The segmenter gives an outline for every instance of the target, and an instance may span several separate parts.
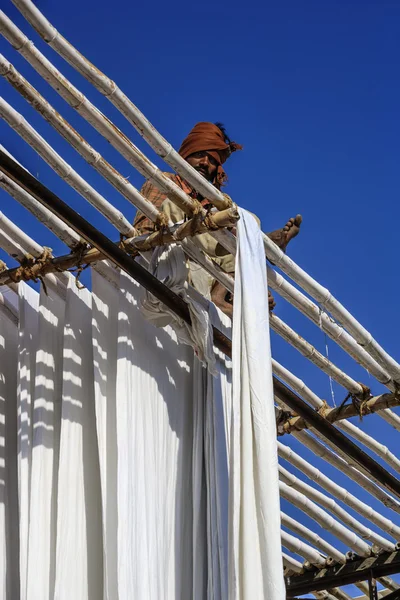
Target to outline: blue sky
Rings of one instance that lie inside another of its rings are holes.
[[[400,133],[399,34],[400,5],[396,2],[283,0],[279,2],[142,3],[69,0],[68,4],[42,0],[37,4],[57,27],[80,51],[117,82],[175,148],[197,120],[223,121],[231,137],[245,147],[225,164],[230,180],[226,191],[242,206],[260,215],[264,231],[276,229],[297,213],[303,214],[302,232],[289,249],[289,255],[319,281],[328,287],[398,361],[398,300],[399,292],[397,235]],[[87,139],[138,188],[143,178],[61,99],[2,38],[0,50]],[[52,172],[50,168],[1,120],[0,140],[32,173],[111,237],[117,239],[115,230]],[[4,80],[0,81],[1,93],[87,180],[132,219],[135,209],[95,173]],[[112,105],[47,47],[7,0],[1,6],[36,45],[160,167],[162,163]],[[302,378],[318,395],[331,401],[329,379],[274,335],[273,355]],[[52,247],[56,253],[65,253],[65,247],[0,190],[0,209],[37,240]],[[278,297],[276,313],[325,353],[325,335]],[[328,341],[330,358],[356,379],[370,385],[377,394],[381,389],[368,374]],[[395,432],[376,416],[360,424],[396,452]],[[327,472],[356,492],[358,488],[328,467]],[[359,494],[382,512],[390,513],[368,495]],[[339,403],[347,393],[335,384],[335,398]]]

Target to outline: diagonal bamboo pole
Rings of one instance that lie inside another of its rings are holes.
[[[364,541],[356,534],[343,525],[309,498],[291,487],[281,480],[279,486],[281,496],[287,500],[306,514],[319,524],[322,528],[329,532],[339,539],[356,553],[362,556],[370,556],[372,552],[371,546]]]
[[[287,461],[303,473],[322,488],[360,514],[396,540],[400,540],[400,527],[395,523],[374,509],[368,504],[362,501],[357,497],[328,477],[321,471],[308,462],[292,449],[278,441],[278,453],[281,458]],[[316,444],[307,444],[307,440],[301,439],[301,443],[307,447],[316,455],[327,461],[328,457],[324,452],[324,446],[315,440]],[[340,461],[332,460],[331,464],[341,471],[343,467]]]
[[[353,517],[345,510],[337,504],[334,500],[298,478],[283,467],[279,466],[280,479],[287,484],[314,502],[322,506],[327,510],[334,514],[337,518],[347,526],[354,530],[362,539],[367,540],[374,544],[378,547],[387,551],[395,551],[397,549],[395,544],[370,529]]]
[[[334,546],[326,541],[313,531],[310,530],[297,520],[293,518],[281,511],[281,524],[286,527],[309,542],[329,557],[338,562],[344,564],[346,561],[346,556]]]

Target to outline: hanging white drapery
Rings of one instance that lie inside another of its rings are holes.
[[[280,545],[280,520],[277,449],[269,327],[267,278],[261,232],[254,218],[244,210],[239,209],[241,218],[238,224],[238,235],[233,322],[233,420],[232,425],[230,475],[232,490],[230,497],[230,555],[229,564],[230,600],[265,599],[284,600],[286,596],[281,555],[278,550]]]
[[[205,342],[213,374],[200,362],[190,346],[180,342],[172,324],[158,328],[144,318],[142,305],[146,292],[128,276],[105,264],[102,274],[92,273],[92,291],[78,289],[72,275],[63,298],[51,288],[39,294],[25,284],[20,284],[18,335],[19,364],[18,399],[14,389],[18,366],[14,363],[14,381],[0,362],[2,396],[10,399],[2,405],[2,422],[19,413],[18,453],[19,471],[13,470],[19,493],[19,550],[7,537],[5,515],[12,513],[4,495],[0,497],[1,556],[3,572],[9,569],[11,549],[21,565],[14,578],[21,587],[21,596],[9,587],[6,598],[20,598],[104,600],[191,598],[198,600],[253,599],[254,588],[236,588],[236,575],[228,568],[230,552],[244,560],[265,561],[266,552],[260,540],[258,556],[251,556],[245,539],[229,537],[230,520],[235,517],[232,481],[247,486],[247,471],[236,470],[237,437],[246,435],[242,428],[250,427],[253,436],[255,427],[241,416],[239,433],[231,414],[243,410],[243,385],[232,394],[232,361]],[[204,341],[210,335],[210,323],[231,337],[230,321],[211,304],[207,314],[204,303],[199,309],[206,326]],[[0,312],[0,349],[14,345],[13,356],[17,356],[17,324],[7,323]],[[3,441],[7,465],[18,464],[12,436]],[[234,368],[243,370],[243,364],[234,353]],[[246,513],[253,530],[255,515]],[[265,474],[265,464],[253,463]],[[239,252],[247,253],[245,240]],[[247,322],[234,325],[245,330]]]

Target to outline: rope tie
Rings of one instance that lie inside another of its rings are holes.
[[[327,414],[331,409],[326,400],[322,400],[322,404],[320,408],[317,411],[322,417],[326,418]],[[346,399],[347,401],[347,398]]]
[[[204,219],[202,212],[203,212],[203,206],[198,200],[194,199],[193,202],[193,211],[190,223],[190,232],[192,237],[196,234]]]
[[[337,414],[339,414],[342,409],[346,404],[349,398],[360,418],[361,421],[364,415],[370,413],[371,411],[368,406],[368,401],[371,397],[371,393],[369,388],[360,382],[358,383],[362,388],[362,393],[357,395],[353,393],[349,392],[341,404],[338,408]]]
[[[155,223],[155,227],[158,232],[157,238],[160,243],[156,245],[164,246],[164,234],[169,232],[169,217],[164,211],[160,211],[157,216]]]
[[[27,281],[32,280],[37,283],[39,280],[42,283],[46,293],[47,293],[45,284],[43,280],[43,270],[51,261],[53,257],[51,248],[44,247],[41,255],[35,259],[32,255],[28,254],[21,260],[21,263],[14,273],[10,273],[10,278],[14,283],[18,283],[21,281]]]
[[[139,255],[139,251],[137,249],[133,249],[132,246],[125,243],[126,239],[137,237],[141,234],[135,229],[132,230],[132,231],[127,234],[124,234],[120,233],[120,237],[119,246],[124,252],[130,255],[134,258],[138,256]]]
[[[67,270],[76,276],[75,284],[78,289],[83,289],[86,287],[80,283],[80,278],[83,271],[89,267],[89,264],[84,264],[84,256],[88,250],[88,246],[84,243],[75,249],[74,255],[76,256],[77,260],[75,267]]]
[[[218,225],[216,224],[213,216],[211,212],[212,207],[210,204],[207,209],[206,214],[203,220],[204,223],[207,228],[207,229],[215,231],[215,230],[219,229]]]

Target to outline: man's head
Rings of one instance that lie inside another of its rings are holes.
[[[193,153],[186,158],[187,162],[207,179],[208,181],[213,182],[216,176],[219,163],[210,153],[205,150],[201,150]]]
[[[179,152],[183,158],[209,181],[219,188],[223,185],[227,178],[222,165],[233,152],[243,147],[231,141],[227,135],[223,125],[219,123],[214,124],[209,122],[201,122],[196,124],[182,144]]]

